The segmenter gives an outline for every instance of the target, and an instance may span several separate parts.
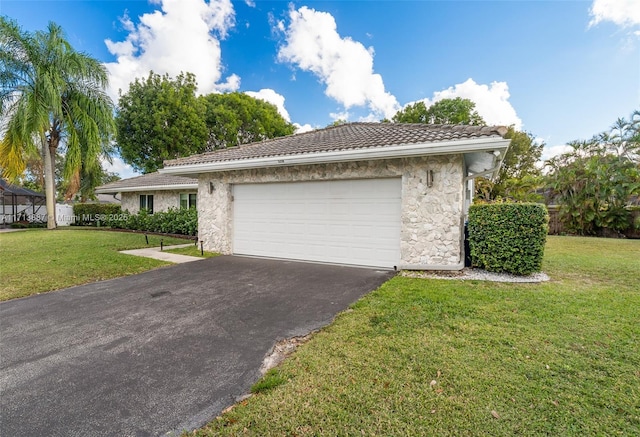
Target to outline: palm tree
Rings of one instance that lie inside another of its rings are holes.
[[[101,171],[99,156],[108,156],[110,150],[110,141],[115,131],[113,102],[105,92],[108,82],[108,73],[101,63],[86,54],[75,51],[66,39],[62,28],[54,23],[50,23],[46,31],[31,33],[22,31],[15,21],[0,16],[0,168],[4,177],[14,179],[24,173],[27,157],[38,151],[43,161],[45,180],[45,189],[49,229],[55,228],[55,159],[58,147],[64,147],[64,179],[79,187],[82,177]]]

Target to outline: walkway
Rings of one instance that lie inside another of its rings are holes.
[[[120,251],[120,253],[151,258],[174,263],[178,264],[202,260],[205,258],[183,255],[167,252],[167,250],[193,246],[193,244],[182,244],[180,245],[164,246],[162,252],[160,247],[145,248]]]

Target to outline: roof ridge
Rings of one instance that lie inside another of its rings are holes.
[[[197,183],[197,178],[186,175],[175,175],[163,173],[157,171],[122,179],[115,181],[96,187],[96,190],[100,190],[136,186],[137,183],[144,183],[140,186],[151,186],[174,185],[187,185]],[[151,180],[146,182],[145,178]]]
[[[263,140],[230,148],[218,149],[182,158],[165,161],[165,168],[200,163],[241,160],[246,159],[328,152],[342,150],[377,148],[398,145],[468,140],[475,138],[498,136],[503,137],[507,130],[504,126],[446,125],[440,124],[381,122],[365,122],[361,121],[337,124],[306,132]]]

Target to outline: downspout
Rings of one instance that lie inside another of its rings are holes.
[[[412,270],[435,271],[459,271],[465,268],[464,232],[464,214],[462,214],[460,221],[460,242],[459,240],[460,248],[460,261],[456,264],[450,264],[446,265],[436,264],[419,265],[413,264],[402,264],[398,266],[398,270]],[[477,177],[488,175],[497,172],[501,166],[502,160],[500,160],[497,166],[489,170],[475,174],[470,175],[463,178],[463,189],[466,189],[466,182]]]

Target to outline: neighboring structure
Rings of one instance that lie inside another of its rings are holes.
[[[1,197],[0,202],[2,206],[2,216],[0,220],[0,226],[5,226],[15,222],[25,222],[42,224],[47,222],[46,198],[45,194],[11,184],[4,179],[0,179],[0,193]],[[59,226],[69,226],[73,220],[72,206],[58,203],[55,205],[56,211],[56,224]]]
[[[128,210],[132,214],[138,213],[142,209],[146,209],[150,212],[166,211],[170,208],[191,207],[197,206],[197,194],[198,182],[195,178],[162,174],[155,172],[106,184],[96,188],[96,194],[115,194],[120,193],[120,200],[122,211]]]
[[[121,204],[120,198],[117,193],[113,193],[109,194],[96,194],[96,196],[95,203],[104,204]]]
[[[46,222],[46,199],[44,194],[8,183],[5,179],[0,179],[0,190],[2,210],[2,217],[0,221],[0,225],[8,224],[19,221],[40,222]]]
[[[463,231],[466,212],[472,196],[472,179],[479,176],[490,176],[497,173],[510,141],[502,138],[507,128],[387,123],[351,123],[305,133],[224,149],[165,162],[161,175],[198,176],[199,238],[204,241],[204,249],[223,253],[402,269],[462,269],[464,265]]]

